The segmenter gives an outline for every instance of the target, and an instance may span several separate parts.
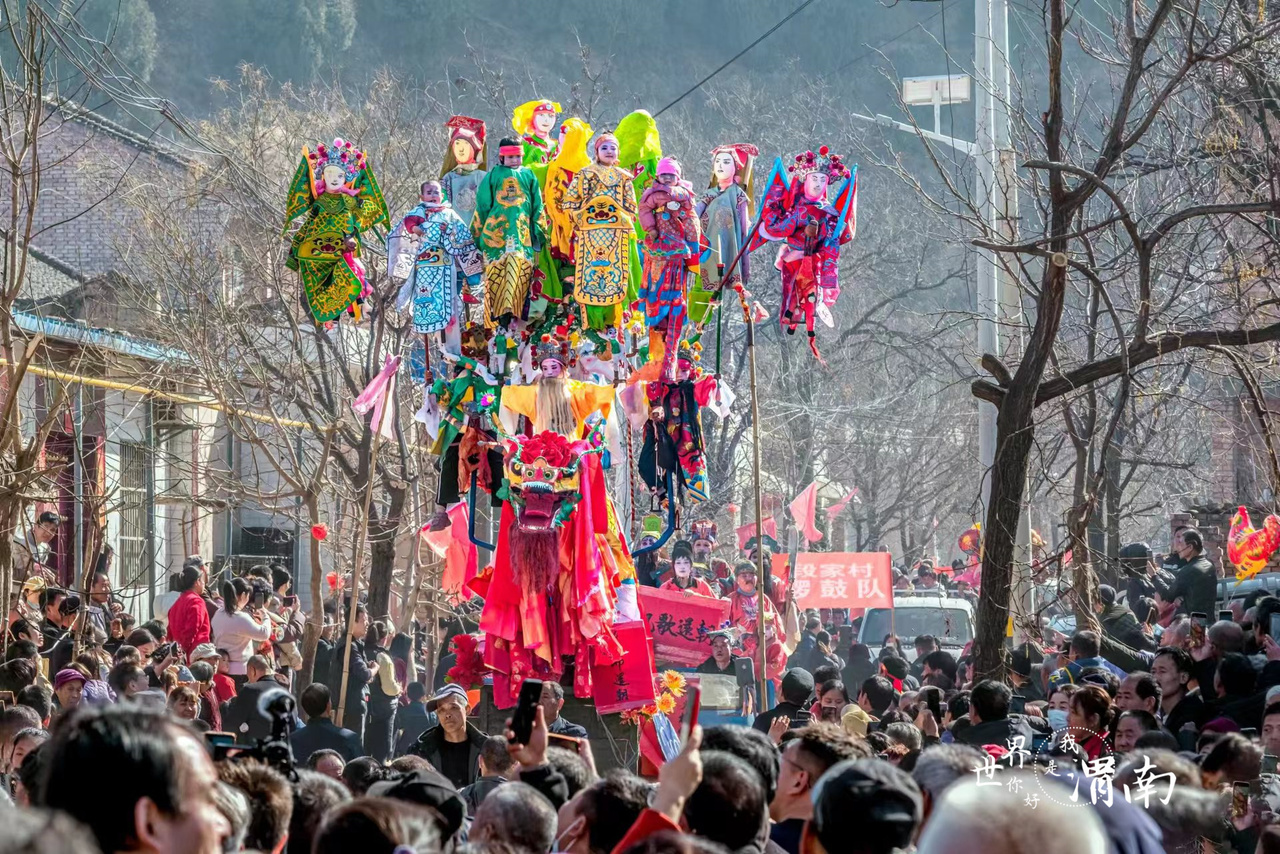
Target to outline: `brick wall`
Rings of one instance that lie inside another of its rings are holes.
[[[185,162],[158,149],[152,150],[124,130],[92,117],[71,119],[62,113],[53,113],[42,129],[41,158],[44,164],[35,222],[39,234],[32,245],[74,268],[87,280],[120,268],[119,255],[131,231],[141,224],[115,186],[125,168],[141,180],[161,170],[183,170]],[[8,192],[0,194],[0,218],[8,215]],[[10,176],[1,173],[6,184]],[[97,202],[93,209],[80,215]]]

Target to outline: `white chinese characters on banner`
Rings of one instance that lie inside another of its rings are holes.
[[[891,562],[888,555],[881,553],[800,553],[796,559],[794,590],[795,600],[800,607],[827,608],[871,608],[892,606]]]

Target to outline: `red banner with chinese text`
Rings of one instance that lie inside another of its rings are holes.
[[[893,606],[892,560],[888,553],[814,553],[802,552],[797,555],[794,596],[796,603],[802,608],[888,608]]]
[[[657,660],[683,666],[692,666],[703,663],[711,654],[710,643],[706,633],[720,629],[729,619],[730,601],[676,591],[666,591],[641,585],[638,596],[639,604],[652,639]]]
[[[656,701],[654,658],[644,624],[638,621],[614,625],[614,631],[625,652],[617,661],[608,664],[596,662],[592,667],[592,695],[598,712],[605,714],[641,708]]]

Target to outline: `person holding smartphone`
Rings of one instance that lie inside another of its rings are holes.
[[[260,610],[252,613],[246,609],[249,605],[251,590],[249,583],[238,577],[224,582],[222,586],[223,607],[214,616],[211,622],[213,641],[217,648],[227,650],[229,654],[228,666],[230,674],[238,689],[247,683],[246,664],[256,645],[270,640],[272,631],[271,624]]]

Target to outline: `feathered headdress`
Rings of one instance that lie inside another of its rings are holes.
[[[841,160],[840,155],[830,154],[827,146],[822,145],[817,152],[809,151],[796,155],[794,164],[787,168],[794,174],[797,180],[803,181],[808,175],[816,172],[826,174],[831,184],[841,178],[848,178],[851,173]]]

